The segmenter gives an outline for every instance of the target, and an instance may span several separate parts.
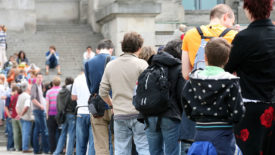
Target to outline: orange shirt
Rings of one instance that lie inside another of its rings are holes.
[[[188,52],[189,57],[192,68],[193,67],[196,55],[201,43],[201,37],[198,32],[196,28],[190,29],[192,30],[187,31],[184,37],[182,46],[182,50]],[[217,25],[204,25],[200,27],[202,29],[204,36],[215,37],[217,37],[227,28],[219,24]],[[231,30],[222,38],[226,39],[229,43],[231,43],[237,33],[236,31],[232,30]],[[207,39],[206,41],[208,41]]]

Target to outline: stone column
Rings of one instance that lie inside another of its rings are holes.
[[[95,18],[97,23],[101,26],[100,32],[102,33],[104,37],[110,39],[114,42],[115,46],[115,55],[119,56],[122,52],[121,50],[121,46],[120,42],[122,41],[123,37],[126,32],[135,31],[141,34],[144,39],[144,45],[155,46],[155,16],[160,13],[161,9],[160,4],[155,2],[152,0],[142,0],[138,1],[132,0],[117,0],[110,4],[106,5],[95,14]]]

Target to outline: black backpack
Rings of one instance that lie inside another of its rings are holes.
[[[133,103],[135,107],[139,112],[145,116],[158,116],[162,113],[166,111],[169,107],[168,100],[169,102],[169,84],[170,86],[168,79],[168,67],[160,64],[153,64],[150,66],[139,76],[137,85],[136,96],[134,96],[134,101]]]

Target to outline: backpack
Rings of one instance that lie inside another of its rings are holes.
[[[197,30],[201,37],[201,43],[196,55],[194,63],[194,67],[193,70],[200,69],[198,68],[204,69],[205,67],[205,49],[204,49],[207,43],[208,42],[204,39],[210,39],[215,37],[204,36],[204,35],[200,27],[196,27]],[[218,37],[224,37],[231,29],[228,28],[224,30]]]
[[[136,92],[136,96],[134,96],[134,101],[133,103],[136,109],[142,114],[146,116],[157,116],[164,112],[168,109],[169,105],[168,106],[169,96],[169,84],[170,86],[168,79],[168,67],[160,64],[153,64],[146,69],[141,74],[138,79]]]

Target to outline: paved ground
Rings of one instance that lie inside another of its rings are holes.
[[[19,155],[24,153],[20,152],[10,151],[6,151],[6,147],[2,146],[0,148],[0,154],[3,155]],[[33,153],[25,153],[23,154],[25,155],[33,155]]]

